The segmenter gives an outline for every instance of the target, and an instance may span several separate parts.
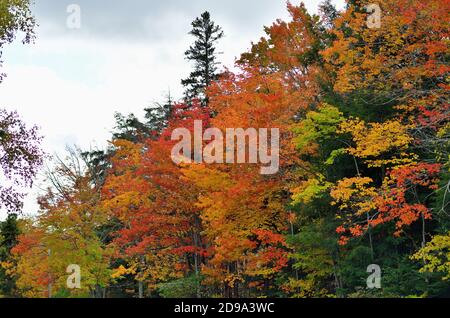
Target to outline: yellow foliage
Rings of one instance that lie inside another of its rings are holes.
[[[411,257],[411,259],[425,262],[425,265],[421,268],[420,272],[424,273],[427,272],[431,273],[438,272],[444,274],[443,280],[450,280],[450,233],[447,235],[440,235],[436,236],[423,248]]]
[[[414,156],[406,152],[414,139],[407,133],[411,126],[402,124],[401,122],[394,120],[388,121],[381,123],[373,123],[367,124],[363,121],[359,119],[350,119],[341,124],[339,133],[350,133],[356,146],[347,149],[348,153],[358,158],[366,159],[366,163],[371,167],[380,167],[384,165],[395,165],[412,163],[414,160]],[[394,152],[393,156],[390,152]]]
[[[373,198],[377,196],[376,188],[369,186],[374,181],[370,178],[364,178],[359,177],[355,178],[349,178],[341,180],[331,192],[331,195],[335,201],[331,205],[338,205],[341,211],[349,210],[353,212],[357,215],[362,215],[375,209],[376,205]]]

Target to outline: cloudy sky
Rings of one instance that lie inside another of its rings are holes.
[[[141,117],[144,108],[157,101],[161,101],[169,88],[175,97],[181,97],[182,89],[179,81],[190,73],[190,65],[184,59],[184,52],[193,40],[189,35],[192,20],[206,10],[210,11],[214,20],[224,29],[226,36],[221,42],[219,51],[224,52],[219,58],[224,65],[232,67],[235,58],[248,49],[252,41],[257,41],[263,34],[263,25],[269,25],[278,18],[287,19],[286,2],[282,0],[119,0],[37,0],[32,9],[39,23],[36,44],[24,46],[19,41],[5,48],[3,58],[5,62],[3,69],[8,75],[0,87],[0,106],[9,110],[17,110],[27,123],[38,125],[45,137],[44,146],[46,152],[63,154],[66,146],[76,144],[84,149],[105,147],[114,123],[114,112],[133,113]],[[81,29],[68,28],[68,6],[75,3],[81,10]],[[34,213],[37,208],[34,202],[38,191],[34,188],[26,202],[25,213]],[[311,12],[316,12],[320,0],[306,0],[305,4]],[[333,0],[338,8],[342,8],[345,0]]]

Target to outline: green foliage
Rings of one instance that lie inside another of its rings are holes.
[[[200,276],[192,275],[191,276],[185,277],[177,280],[162,284],[159,284],[158,288],[158,292],[161,297],[166,298],[193,298],[197,297],[197,290],[201,283],[202,278]]]
[[[320,142],[332,137],[336,134],[339,124],[344,120],[343,115],[336,107],[326,104],[322,104],[317,111],[312,111],[307,114],[305,119],[295,126],[293,130],[296,135],[294,142],[298,149],[302,149],[308,146],[313,142]]]

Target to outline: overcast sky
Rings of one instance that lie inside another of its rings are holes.
[[[190,64],[184,60],[184,52],[193,40],[188,34],[192,20],[206,10],[210,11],[214,21],[224,29],[226,36],[221,42],[219,51],[225,53],[219,57],[224,66],[232,67],[235,59],[263,35],[263,26],[270,25],[278,18],[287,19],[286,1],[281,0],[80,0],[37,0],[32,9],[36,16],[39,25],[35,44],[24,46],[19,41],[5,48],[3,58],[5,62],[2,70],[8,75],[0,86],[0,107],[10,110],[17,110],[27,123],[38,125],[45,137],[44,148],[49,153],[64,153],[65,146],[76,144],[84,149],[105,147],[114,123],[114,112],[133,113],[141,117],[144,108],[157,101],[161,101],[169,88],[175,97],[181,97],[182,89],[179,81],[190,73]],[[81,9],[81,29],[71,29],[67,27],[67,9],[70,4],[77,4]],[[37,207],[35,203],[37,189],[30,193],[25,206],[25,214],[35,214]],[[305,4],[311,12],[316,12],[320,0],[306,0]],[[338,8],[342,8],[345,0],[333,0]]]

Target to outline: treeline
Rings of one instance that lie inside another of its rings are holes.
[[[319,15],[309,14],[304,5],[287,4],[290,21],[278,20],[265,29],[266,34],[236,61],[237,72],[219,71],[215,46],[224,34],[207,13],[194,21],[192,34],[197,40],[185,55],[196,67],[184,82],[186,93],[182,101],[176,103],[170,95],[165,102],[146,110],[145,122],[134,116],[117,115],[117,125],[108,151],[71,150],[67,159],[58,159],[47,177],[51,185],[39,200],[41,211],[35,219],[19,219],[12,215],[0,228],[0,287],[5,296],[32,297],[399,297],[434,297],[450,295],[450,190],[449,21],[450,3],[445,0],[378,0],[382,12],[380,28],[369,27],[366,6],[372,1],[348,0],[346,8],[339,13],[328,0],[321,4]],[[171,158],[173,130],[182,127],[194,131],[194,120],[202,120],[204,128],[279,128],[281,133],[279,174],[262,176],[258,164],[175,164]],[[81,267],[81,289],[67,289],[67,268],[72,263]],[[367,267],[373,263],[381,268],[381,288],[369,289]]]

